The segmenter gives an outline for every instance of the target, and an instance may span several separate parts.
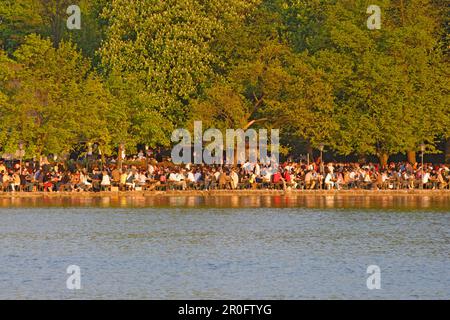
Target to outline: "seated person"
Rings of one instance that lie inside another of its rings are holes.
[[[102,173],[102,177],[100,185],[101,185],[101,189],[109,189],[111,185],[111,182],[110,177],[107,171],[105,170],[103,170]]]

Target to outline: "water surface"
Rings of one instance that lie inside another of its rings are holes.
[[[355,199],[346,199],[320,197],[310,200],[281,197],[239,198],[233,202],[223,197],[218,199],[167,197],[161,202],[148,207],[148,199],[106,200],[101,198],[79,205],[73,203],[47,205],[41,202],[4,205],[0,212],[0,299],[277,299],[375,299],[450,299],[450,210],[447,202],[434,199],[415,201],[413,206],[403,198],[399,201]],[[80,265],[82,289],[73,291],[66,289],[66,268],[70,265]],[[381,290],[368,290],[366,284],[368,265],[378,265],[381,269]]]

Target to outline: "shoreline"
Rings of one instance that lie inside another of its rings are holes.
[[[205,191],[201,190],[171,191],[123,191],[113,192],[109,191],[95,192],[28,192],[4,193],[0,194],[0,199],[17,198],[87,198],[120,197],[208,197],[247,196],[344,196],[348,197],[357,196],[371,197],[384,196],[394,196],[398,197],[405,196],[429,196],[450,198],[450,190],[420,190],[415,190],[286,190],[213,190]]]
[[[229,208],[237,209],[254,208],[284,208],[335,209],[392,209],[408,211],[420,209],[427,210],[439,210],[445,212],[450,212],[450,190],[386,190],[382,191],[372,190],[346,190],[342,191],[314,190],[310,191],[298,190],[293,191],[273,190],[214,190],[210,191],[188,190],[187,191],[99,192],[72,193],[68,192],[52,193],[34,192],[36,193],[6,194],[0,195],[0,209],[9,208],[33,208],[66,207],[124,208]]]

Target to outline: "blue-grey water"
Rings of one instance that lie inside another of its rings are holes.
[[[413,208],[393,203],[380,207],[375,204],[362,205],[355,198],[354,205],[347,205],[343,208],[337,198],[333,205],[286,205],[274,206],[272,202],[264,206],[207,206],[200,200],[189,205],[179,202],[156,206],[138,205],[70,205],[49,206],[41,205],[22,206],[12,205],[0,209],[0,299],[350,299],[450,299],[450,208],[447,202]],[[67,275],[66,270],[69,265],[78,265],[81,271],[81,290],[69,290],[66,286]],[[381,290],[369,290],[365,282],[370,275],[366,273],[368,265],[378,265],[381,270]]]

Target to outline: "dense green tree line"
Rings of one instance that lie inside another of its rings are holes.
[[[412,157],[420,144],[425,142],[428,152],[438,152],[435,145],[450,137],[449,70],[449,12],[445,0],[377,0],[370,3],[381,7],[381,30],[369,30],[366,26],[368,1],[358,0],[113,0],[0,0],[0,144],[3,152],[14,152],[19,141],[25,141],[27,155],[66,154],[81,143],[97,142],[108,155],[122,142],[132,149],[138,144],[169,146],[172,129],[182,127],[190,128],[195,120],[202,120],[204,125],[221,129],[257,127],[280,128],[286,149],[299,140],[311,149],[324,142],[328,149],[340,154],[377,155],[385,162],[390,154],[407,153]],[[78,4],[82,11],[81,30],[67,30],[67,6]]]

